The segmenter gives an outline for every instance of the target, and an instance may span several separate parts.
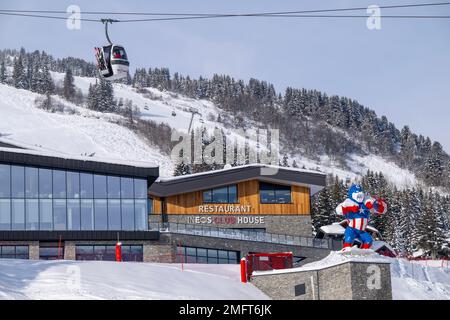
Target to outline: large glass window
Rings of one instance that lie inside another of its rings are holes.
[[[115,261],[115,245],[76,245],[75,250],[76,260],[94,260]],[[143,262],[143,245],[122,245],[121,252],[122,250],[122,261],[128,261]]]
[[[12,229],[15,230],[25,230],[25,206],[24,199],[12,199]]]
[[[25,190],[25,172],[24,167],[18,166],[11,166],[11,189],[12,197],[15,198],[24,198]]]
[[[26,167],[25,170],[25,194],[27,198],[38,198],[39,194],[38,190],[39,190],[38,170],[39,169],[30,167]]]
[[[239,252],[235,251],[223,250],[210,249],[193,247],[185,247],[181,246],[177,248],[177,256],[176,258],[177,262],[195,263],[220,264],[237,264],[238,260]]]
[[[66,175],[67,183],[67,198],[80,198],[80,180],[79,178],[80,176],[78,172],[72,172],[68,171]]]
[[[93,180],[93,174],[84,173],[80,173],[80,192],[81,198],[93,198],[93,189],[94,185]]]
[[[107,200],[101,199],[97,199],[95,200],[94,201],[94,216],[95,214],[94,229],[97,230],[107,230],[108,226],[107,204]]]
[[[65,171],[53,170],[53,198],[66,198],[66,173]]]
[[[66,213],[67,215],[66,200],[64,199],[54,199],[53,207],[54,223],[54,230],[65,230],[67,229],[66,225],[67,219]]]
[[[108,194],[108,198],[112,199],[112,198],[116,199],[120,198],[121,191],[120,188],[120,178],[118,177],[112,176],[108,176],[107,181]]]
[[[235,185],[230,185],[232,186],[227,186],[219,188],[211,189],[203,191],[203,202],[206,203],[237,203],[238,201],[237,190],[237,186]]]
[[[39,228],[39,206],[38,199],[26,199],[26,230],[38,230]]]
[[[260,202],[263,204],[271,204],[275,203],[278,204],[291,203],[291,187],[289,186],[279,185],[267,183],[262,183],[262,181],[259,185],[260,197]]]
[[[133,179],[131,178],[122,178],[120,179],[121,189],[121,198],[126,199],[133,199],[134,197],[134,186]]]
[[[122,211],[122,230],[134,230],[135,228],[134,204],[134,200],[129,200],[125,199],[121,201]]]
[[[0,164],[0,198],[9,198],[11,194],[11,189],[10,191],[11,185],[11,170],[9,165]]]
[[[94,205],[93,200],[82,199],[81,202],[81,230],[94,230]]]
[[[148,220],[147,205],[147,201],[145,200],[135,200],[135,224],[136,222],[135,229],[138,230],[147,230],[148,228]]]
[[[0,230],[10,230],[11,228],[11,200],[9,199],[0,199]]]
[[[39,210],[40,230],[52,230],[53,228],[53,215],[52,200],[50,199],[40,199],[39,202]]]
[[[94,198],[107,198],[107,177],[103,175],[94,175]]]
[[[0,246],[0,258],[3,259],[28,259],[29,257],[29,247],[27,246]]]
[[[52,171],[48,169],[39,169],[39,197],[42,198],[52,198]]]
[[[67,229],[70,230],[80,230],[81,217],[80,216],[80,202],[78,199],[74,200],[73,199],[69,199],[68,201],[67,199]]]
[[[108,201],[108,230],[120,230],[121,228],[121,211],[120,200],[111,199],[109,200]]]
[[[71,171],[0,164],[0,230],[148,230],[147,180],[139,179]]]
[[[135,198],[144,199],[148,198],[147,197],[147,181],[143,179],[134,179],[134,188]]]

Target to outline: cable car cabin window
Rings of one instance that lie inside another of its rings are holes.
[[[203,191],[203,203],[238,203],[237,189],[237,185],[230,185],[232,186],[228,186],[219,188],[211,189]]]
[[[123,47],[120,47],[114,46],[113,51],[113,59],[118,59],[127,60],[127,56],[125,51]]]
[[[259,183],[260,201],[261,204],[284,204],[291,203],[291,187],[289,186],[279,185],[267,183]]]

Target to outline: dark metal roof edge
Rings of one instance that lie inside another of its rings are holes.
[[[189,176],[184,179],[182,178],[165,182],[157,182],[152,184],[149,189],[149,194],[155,196],[162,197],[191,192],[217,187],[224,185],[256,179],[260,181],[269,180],[274,180],[284,182],[290,185],[301,184],[299,185],[324,187],[326,182],[326,175],[307,172],[288,170],[280,168],[276,174],[269,176],[260,174],[261,167],[243,167],[238,170],[231,170],[215,172],[213,171],[209,174],[193,176]]]
[[[0,241],[57,241],[61,238],[62,241],[96,241],[117,240],[117,236],[118,234],[121,240],[158,240],[160,236],[159,231],[149,230],[151,231],[71,231],[66,230],[62,231],[34,231],[30,230],[28,231],[19,230],[15,231],[0,231]]]
[[[118,175],[147,178],[155,178],[159,176],[159,167],[148,167],[148,168],[122,164],[97,161],[92,160],[70,159],[47,155],[41,155],[22,153],[4,150],[0,150],[0,163],[9,163],[21,165],[29,165],[33,166],[57,169],[82,171],[94,173]]]

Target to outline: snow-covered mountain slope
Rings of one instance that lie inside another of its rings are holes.
[[[230,300],[235,299],[269,299],[266,295],[250,284],[244,284],[240,282],[240,272],[239,265],[197,265],[193,264],[185,265],[183,270],[179,264],[170,264],[94,261],[39,261],[0,259],[0,299],[168,299],[199,299],[203,300],[216,299]]]
[[[128,129],[116,123],[121,119],[120,115],[95,112],[72,104],[55,97],[61,103],[74,110],[73,114],[50,113],[36,108],[33,100],[39,95],[3,85],[0,88],[0,105],[2,117],[0,117],[0,132],[3,139],[9,139],[13,142],[39,146],[45,149],[76,155],[95,153],[94,157],[99,157],[123,160],[138,160],[154,162],[160,166],[161,176],[173,175],[173,165],[169,157],[161,154],[158,149]],[[242,135],[225,127],[223,123],[217,121],[218,115],[224,111],[210,101],[192,99],[172,92],[162,91],[152,88],[146,88],[145,93],[127,85],[114,83],[115,99],[131,99],[138,110],[141,119],[164,123],[177,130],[187,132],[191,121],[193,109],[197,112],[193,118],[192,127],[204,126],[208,129],[218,128],[227,133],[228,137],[242,142],[246,139]],[[401,188],[415,186],[418,182],[412,173],[378,156],[372,155],[365,156],[349,155],[348,168],[343,168],[324,155],[315,161],[295,153],[291,154],[290,161],[295,160],[300,167],[334,174],[343,179],[353,179],[365,174],[368,169],[383,173],[387,179]],[[88,92],[89,85],[95,83],[95,78],[74,77],[76,86],[85,96]],[[54,82],[61,85],[65,74],[51,72]]]
[[[168,157],[163,157],[156,148],[149,146],[145,141],[130,130],[114,122],[121,117],[117,115],[95,112],[74,105],[64,101],[60,101],[73,110],[76,114],[51,113],[35,107],[35,99],[40,95],[24,90],[20,90],[4,85],[0,85],[0,133],[3,141],[10,141],[11,143],[24,144],[38,150],[56,152],[76,156],[93,154],[93,158],[111,159],[149,162],[161,167],[161,174],[172,172],[172,165]]]

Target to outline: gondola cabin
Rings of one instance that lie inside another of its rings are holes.
[[[107,80],[115,80],[127,77],[128,74],[129,64],[128,58],[124,47],[120,45],[113,44],[111,45],[107,45],[99,48],[95,48],[96,53],[96,57],[99,71],[102,77]]]

